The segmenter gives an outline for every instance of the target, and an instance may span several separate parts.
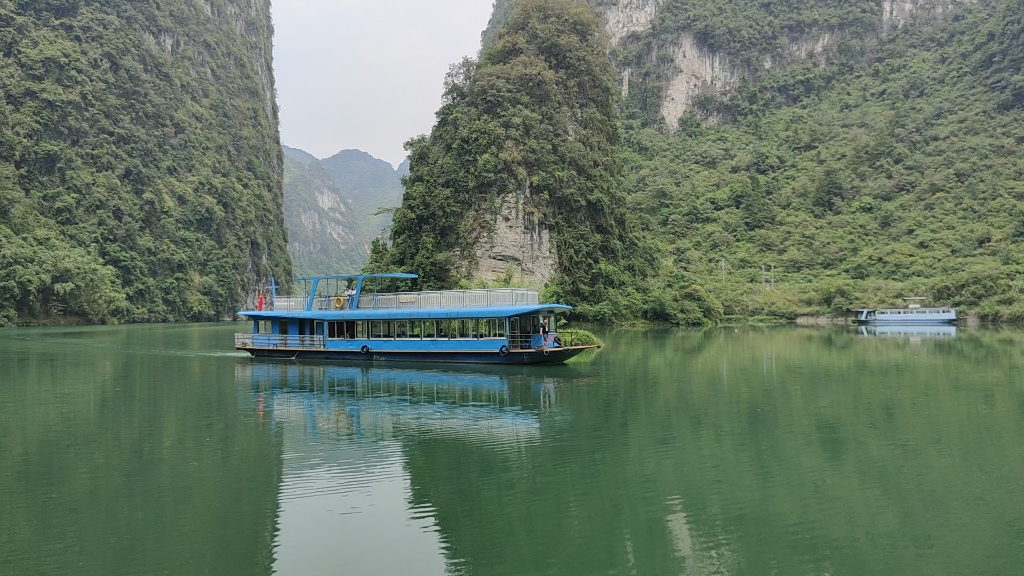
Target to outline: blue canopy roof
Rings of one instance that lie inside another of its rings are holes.
[[[285,319],[338,320],[382,320],[466,318],[509,317],[538,313],[564,313],[572,310],[571,306],[556,304],[542,304],[538,305],[501,307],[456,308],[373,309],[369,310],[317,311],[241,311],[239,315],[257,319],[281,318]]]

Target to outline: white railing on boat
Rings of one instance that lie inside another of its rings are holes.
[[[313,335],[287,335],[267,334],[235,333],[235,347],[250,349],[325,349],[325,336]]]
[[[465,308],[502,307],[536,305],[540,304],[539,291],[526,289],[480,289],[476,290],[463,290],[362,294],[359,299],[356,309],[365,310]],[[281,311],[303,311],[307,310],[308,296],[277,296],[268,310]],[[348,298],[343,297],[343,306],[339,308],[337,297],[315,296],[312,309],[318,311],[330,311],[349,308]]]
[[[359,298],[358,309],[420,309],[443,308],[476,308],[536,305],[540,303],[539,292],[535,290],[519,289],[482,289],[478,290],[463,290],[416,292],[408,292],[368,295],[363,295]]]
[[[271,310],[280,311],[306,311],[307,297],[301,296],[278,296],[272,299],[272,303]]]

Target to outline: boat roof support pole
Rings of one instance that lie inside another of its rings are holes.
[[[308,298],[306,312],[312,311],[315,299],[315,295],[321,278],[313,278],[312,281],[312,286]]]

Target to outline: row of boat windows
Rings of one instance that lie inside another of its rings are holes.
[[[923,314],[948,314],[954,312],[951,310],[944,310],[905,310],[881,311],[877,312],[877,315],[900,315]]]
[[[506,338],[505,319],[486,319],[422,320],[327,322],[327,339],[459,339]]]
[[[326,321],[326,334],[319,334],[335,340],[396,339],[473,339],[506,338],[506,324],[504,318],[486,318],[482,319],[430,320],[366,321]],[[312,321],[299,321],[299,335],[312,335],[314,329]],[[259,334],[268,334],[272,332],[272,325],[270,321],[260,321],[258,325]],[[279,333],[288,333],[288,323],[282,320],[279,324]],[[318,326],[315,330],[319,333],[324,329]]]

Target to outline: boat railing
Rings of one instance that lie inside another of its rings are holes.
[[[539,292],[535,290],[519,289],[481,289],[479,290],[462,290],[392,293],[361,296],[358,303],[358,309],[388,310],[393,309],[467,308],[473,308],[536,305],[540,303]]]
[[[528,334],[511,334],[509,337],[509,346],[512,351],[533,351],[532,339],[532,335]]]
[[[268,310],[277,311],[305,311],[306,309],[307,297],[301,296],[278,296],[271,299],[271,305]]]
[[[505,307],[535,305],[540,304],[539,291],[526,289],[479,289],[477,290],[461,290],[364,294],[358,299],[357,310],[369,310]],[[277,296],[266,310],[297,312],[306,311],[308,302],[308,296]],[[337,297],[319,296],[314,297],[312,309],[318,311],[337,310]],[[349,309],[348,297],[340,297],[345,299],[342,309]]]
[[[325,336],[315,335],[289,335],[267,334],[235,333],[235,347],[251,349],[325,349]]]

